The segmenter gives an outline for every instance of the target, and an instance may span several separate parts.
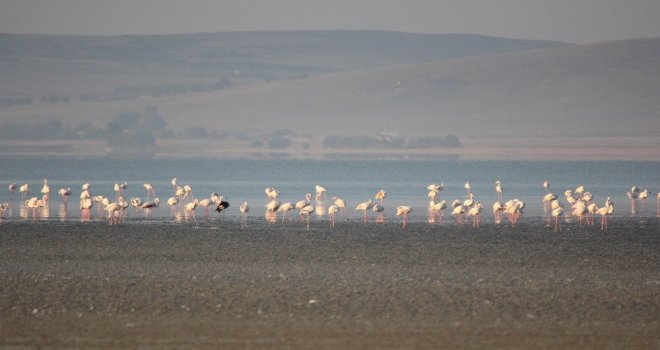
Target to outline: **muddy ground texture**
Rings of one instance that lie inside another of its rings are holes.
[[[622,219],[613,221],[607,233],[596,228],[567,227],[559,234],[541,224],[524,223],[517,227],[489,224],[478,228],[413,223],[404,231],[398,223],[364,225],[353,222],[340,222],[335,229],[317,222],[308,232],[300,223],[277,224],[257,223],[242,228],[239,221],[200,222],[196,225],[142,222],[111,226],[106,223],[4,222],[0,225],[0,347],[33,348],[264,348],[359,348],[363,349],[416,348],[660,348],[660,229],[656,218],[641,222]]]

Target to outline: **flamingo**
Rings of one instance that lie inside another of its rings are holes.
[[[210,213],[209,214],[211,204],[215,204],[211,198],[204,198],[198,202],[198,206],[200,206],[204,208],[204,217],[207,218],[209,217]]]
[[[366,224],[367,222],[367,211],[374,207],[375,202],[371,199],[369,199],[369,201],[358,204],[355,209],[357,211],[364,211],[363,223]]]
[[[47,179],[44,179],[44,183],[40,192],[45,195],[44,199],[46,203],[48,203],[50,192],[50,187],[48,184]]]
[[[316,184],[315,189],[317,196],[317,200],[327,199],[326,196],[327,191],[326,190],[323,186],[317,185]]]
[[[176,211],[176,206],[179,202],[178,197],[174,196],[175,197],[170,197],[167,201],[167,203],[170,208],[171,215],[174,216]]]
[[[633,186],[633,190],[628,192],[627,191],[627,195],[630,199],[631,203],[631,216],[633,216],[633,218],[636,214],[636,201],[638,197],[638,192],[634,190],[636,188],[634,187]]]
[[[561,232],[561,225],[559,219],[563,214],[564,210],[560,203],[558,207],[552,210],[551,214],[554,218],[555,224],[555,232]]]
[[[135,208],[136,212],[140,212],[139,211],[143,202],[140,197],[132,197],[130,200],[131,206]]]
[[[551,214],[551,212],[549,209],[549,207],[552,202],[553,201],[557,199],[557,195],[553,193],[546,193],[546,194],[543,198],[544,207],[544,211],[547,215],[547,224],[549,225],[550,218]]]
[[[481,214],[483,207],[481,203],[477,201],[475,205],[471,208],[469,209],[468,214],[468,215],[473,217],[473,227],[475,228],[479,228],[480,226],[481,218]]]
[[[581,199],[585,191],[585,187],[582,185],[576,188],[574,192],[578,197],[580,199]]]
[[[19,189],[19,191],[21,194],[22,200],[26,200],[28,193],[29,189],[29,185],[26,183],[22,185],[21,185]]]
[[[495,223],[501,223],[501,215],[504,210],[505,207],[504,206],[500,201],[496,201],[493,205],[492,210],[493,208],[493,215]]]
[[[250,208],[247,202],[244,202],[239,208],[239,210],[242,216],[242,222],[244,226],[247,226],[247,213],[249,212]]]
[[[34,220],[36,217],[36,212],[38,207],[39,207],[38,203],[39,199],[37,197],[33,197],[28,200],[25,201],[26,207],[32,211],[32,216]]]
[[[10,192],[10,200],[13,199],[13,195],[16,189],[18,189],[17,183],[13,182],[12,183],[8,185],[8,189]]]
[[[267,220],[271,223],[274,223],[277,219],[276,215],[276,211],[281,207],[281,205],[277,200],[273,199],[271,201],[266,204],[266,212],[265,216]],[[292,209],[293,205],[289,202],[288,210]],[[283,214],[282,221],[283,223],[284,219],[284,215],[286,214]],[[283,211],[286,213],[287,209]]]
[[[336,205],[331,205],[328,209],[328,213],[331,220],[331,227],[335,228],[335,217],[336,213],[340,210],[338,206]]]
[[[83,190],[80,195],[80,199],[91,199],[91,196],[88,190]]]
[[[543,188],[544,186],[545,193],[548,193],[550,185],[549,181],[546,179],[543,183]]]
[[[199,199],[194,199],[194,200],[186,204],[185,209],[185,215],[187,220],[190,216],[192,216],[193,222],[196,222],[196,218],[195,211],[199,203]]]
[[[94,204],[94,201],[89,197],[85,197],[87,198],[82,198],[80,199],[81,219],[83,221],[88,221],[91,217],[91,210]]]
[[[427,186],[427,188],[429,191],[438,192],[442,191],[444,189],[444,185],[442,182],[440,185],[436,184],[431,184]]]
[[[571,211],[572,216],[578,217],[579,227],[581,227],[582,220],[584,219],[586,214],[587,214],[588,210],[586,206],[583,201],[579,201],[574,205],[572,207],[572,213]]]
[[[332,197],[333,202],[334,200],[334,205],[338,207],[341,217],[343,218],[344,211],[346,206],[346,204],[345,200],[342,199],[337,197]],[[659,198],[659,202],[660,204],[660,200]],[[660,209],[660,205],[659,203],[659,207]]]
[[[645,189],[641,191],[638,196],[641,204],[642,214],[643,215],[645,214],[646,202],[650,194],[650,191],[647,189]]]
[[[126,200],[122,197],[121,196],[118,200],[118,202],[120,206],[119,214],[120,222],[123,223],[124,223],[126,215],[126,208],[128,207],[129,203],[125,201]]]
[[[147,198],[154,198],[155,196],[154,190],[152,185],[148,183],[144,183],[143,186],[147,191]]]
[[[468,208],[472,207],[475,203],[475,201],[473,193],[470,192],[468,195],[468,198],[463,202],[463,206],[467,208]]]
[[[90,187],[90,184],[88,183],[84,183],[81,187],[82,191],[89,191]]]
[[[375,199],[380,201],[380,204],[383,205],[384,200],[387,196],[387,192],[383,189],[382,189],[376,194]]]
[[[466,209],[463,205],[460,204],[460,201],[459,204],[459,205],[454,207],[452,211],[452,215],[456,215],[457,224],[460,226],[464,225],[463,224],[462,219],[462,215],[465,213]]]
[[[118,221],[117,212],[120,210],[121,206],[119,203],[115,202],[111,203],[110,203],[104,207],[104,210],[108,212],[108,216],[109,224],[111,225],[115,225],[119,223]]]
[[[172,177],[171,183],[173,191],[174,192],[176,192],[177,188],[177,179],[175,176],[173,179]]]
[[[503,188],[500,181],[498,179],[495,183],[495,189],[497,193],[498,197],[498,200],[502,200],[503,196]]]
[[[384,214],[384,210],[385,210],[383,205],[376,203],[375,203],[372,208],[372,211],[375,213],[380,213],[379,217],[376,220],[376,222],[383,223],[385,220]]]
[[[401,205],[396,208],[396,215],[399,216],[403,216],[403,220],[402,227],[404,229],[406,229],[408,221],[408,216],[412,211],[413,210],[412,206],[408,205]]]
[[[607,231],[608,229],[608,217],[613,213],[614,209],[614,207],[612,203],[610,203],[605,206],[598,209],[595,213],[596,214],[601,215],[601,230],[603,230]]]
[[[289,216],[289,221],[291,221],[290,213],[289,213],[293,208],[294,210],[294,203],[290,202],[284,202],[286,203],[282,203],[277,210],[283,213],[282,216],[282,224],[284,221],[285,217]]]
[[[306,226],[307,230],[309,230],[310,224],[310,214],[314,212],[315,210],[313,206],[311,205],[306,205],[306,206],[300,209],[300,214],[299,212],[301,219],[302,222],[302,216],[306,216],[306,220],[307,224]]]
[[[597,204],[596,203],[592,203],[587,205],[587,217],[586,217],[588,225],[593,226],[594,223],[593,216],[597,211],[599,209]]]
[[[71,195],[71,189],[69,188],[62,188],[58,190],[58,194],[61,196],[62,200],[62,202],[66,205],[68,201],[68,197]]]
[[[4,212],[11,208],[9,203],[3,203],[1,204],[0,205],[0,224],[2,221],[2,219]]]
[[[464,184],[464,188],[466,189],[468,195],[469,193],[470,195],[472,188],[472,187],[470,183],[469,182],[469,181]]]
[[[446,201],[447,200],[443,200],[439,202],[432,200],[429,204],[429,208],[431,212],[432,220],[432,222],[435,222],[435,218],[439,214],[441,222],[445,221],[444,220],[444,214],[443,210],[447,208]]]
[[[280,194],[278,190],[273,187],[269,187],[265,189],[264,190],[264,191],[266,195],[266,201],[267,203],[272,200],[274,200],[278,198]]]
[[[230,204],[223,196],[220,196],[216,207],[216,212],[217,210],[220,214],[221,213],[228,208],[229,208]]]
[[[299,210],[311,204],[312,195],[309,192],[307,195],[306,193],[305,199],[297,202],[295,204],[295,209],[299,209]],[[302,221],[302,216],[300,218]]]
[[[189,185],[185,185],[184,184],[183,189],[185,192],[183,198],[185,198],[189,201],[190,201],[194,200],[193,191],[192,187]],[[190,195],[190,198],[187,197]]]
[[[161,200],[157,197],[150,201],[145,202],[140,206],[142,209],[146,209],[147,214],[147,218],[148,220],[152,219],[152,212],[153,208],[155,208],[159,207],[160,201]]]

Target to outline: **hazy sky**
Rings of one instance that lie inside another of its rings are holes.
[[[660,36],[660,0],[253,0],[0,0],[0,32],[11,33],[83,34],[88,35],[185,33],[202,32],[265,30],[342,29],[370,29],[430,33],[471,33],[527,39],[546,39],[583,43],[645,37]]]

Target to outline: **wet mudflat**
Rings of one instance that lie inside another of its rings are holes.
[[[560,234],[534,221],[516,226],[485,224],[480,229],[414,222],[404,232],[398,223],[364,225],[354,222],[339,222],[334,230],[325,222],[313,222],[309,232],[299,222],[271,225],[260,221],[243,228],[237,219],[189,224],[135,222],[111,227],[105,222],[79,223],[5,221],[0,226],[0,347],[111,348],[135,347],[176,348],[450,348],[473,347],[494,348],[660,348],[660,229],[655,217],[641,222],[615,218],[608,232],[569,225]]]

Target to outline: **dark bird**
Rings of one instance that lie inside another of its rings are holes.
[[[226,201],[224,197],[220,196],[217,201],[217,204],[216,211],[221,212],[228,208],[230,205],[228,201]]]

